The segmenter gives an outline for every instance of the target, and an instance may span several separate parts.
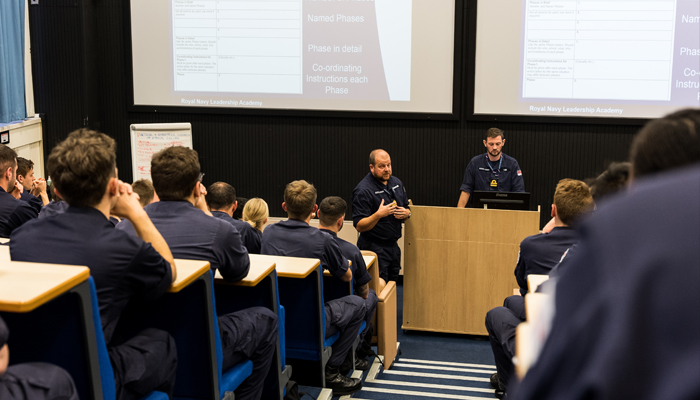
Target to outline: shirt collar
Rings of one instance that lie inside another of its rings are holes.
[[[334,237],[337,237],[337,233],[327,229],[320,228],[318,229]]]
[[[102,212],[95,208],[91,207],[84,207],[70,206],[70,204],[64,213],[69,214],[84,215],[86,218],[98,220],[105,224],[112,226],[111,222]]]

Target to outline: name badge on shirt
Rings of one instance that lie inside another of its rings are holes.
[[[491,187],[497,187],[498,185],[497,180],[492,180],[490,184]]]

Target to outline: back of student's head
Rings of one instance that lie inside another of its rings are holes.
[[[298,180],[290,183],[286,186],[284,194],[284,199],[289,217],[293,219],[305,219],[312,213],[317,197],[317,193],[314,186],[304,180]]]
[[[565,225],[572,226],[583,215],[593,210],[595,205],[589,187],[582,181],[570,179],[562,179],[557,185],[553,200],[557,210],[557,216]]]
[[[248,199],[246,198],[237,196],[235,200],[239,203],[236,209],[233,213],[232,218],[239,220],[242,220],[243,216],[242,215],[244,208],[247,203]]]
[[[632,164],[634,178],[695,163],[700,161],[700,109],[685,109],[647,123],[634,138],[630,153],[630,160]]]
[[[161,201],[178,201],[186,199],[192,194],[199,178],[200,170],[200,165],[198,159],[198,155],[196,151],[185,147],[177,146],[173,146],[162,150],[153,155],[151,162],[151,175],[156,193]]]
[[[630,162],[614,162],[600,175],[589,183],[591,194],[596,202],[603,198],[613,194],[624,188],[627,184],[629,177],[631,166]]]
[[[253,198],[248,200],[243,208],[242,215],[242,219],[247,222],[253,227],[261,231],[265,223],[269,217],[269,209],[267,204],[262,198]]]
[[[139,195],[139,201],[142,207],[146,206],[152,202],[154,198],[155,192],[153,184],[147,179],[136,180],[132,185],[133,191]]]
[[[206,201],[211,211],[217,211],[226,210],[236,202],[236,192],[234,187],[227,183],[223,182],[215,182],[207,189]]]
[[[0,144],[0,171],[4,174],[8,168],[14,168],[16,164],[17,156],[16,152],[11,148],[3,144]]]
[[[116,144],[114,140],[103,133],[83,128],[70,133],[66,139],[53,148],[47,160],[47,168],[53,184],[60,195],[70,206],[85,207],[91,207],[97,205],[104,196],[109,179],[116,176]]]
[[[331,196],[323,199],[319,206],[319,217],[320,223],[324,226],[331,226],[335,225],[339,218],[345,215],[347,208],[347,204],[341,197],[335,196]]]
[[[17,157],[17,175],[20,176],[26,177],[34,167],[34,163],[30,160],[26,159],[22,157]]]

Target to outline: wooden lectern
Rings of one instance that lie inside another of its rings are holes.
[[[539,233],[540,211],[520,211],[412,206],[412,216],[405,224],[405,259],[403,305],[403,329],[480,335],[486,335],[485,316],[490,309],[502,305],[505,298],[513,294],[513,288],[517,287],[514,271],[517,262],[520,243],[525,237]]]

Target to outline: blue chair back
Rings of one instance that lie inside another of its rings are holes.
[[[92,307],[92,320],[96,335],[98,356],[100,368],[100,375],[102,384],[103,400],[116,400],[116,390],[113,370],[111,364],[102,328],[98,300],[97,300],[95,283],[92,277],[89,278],[90,291],[90,295]]]

